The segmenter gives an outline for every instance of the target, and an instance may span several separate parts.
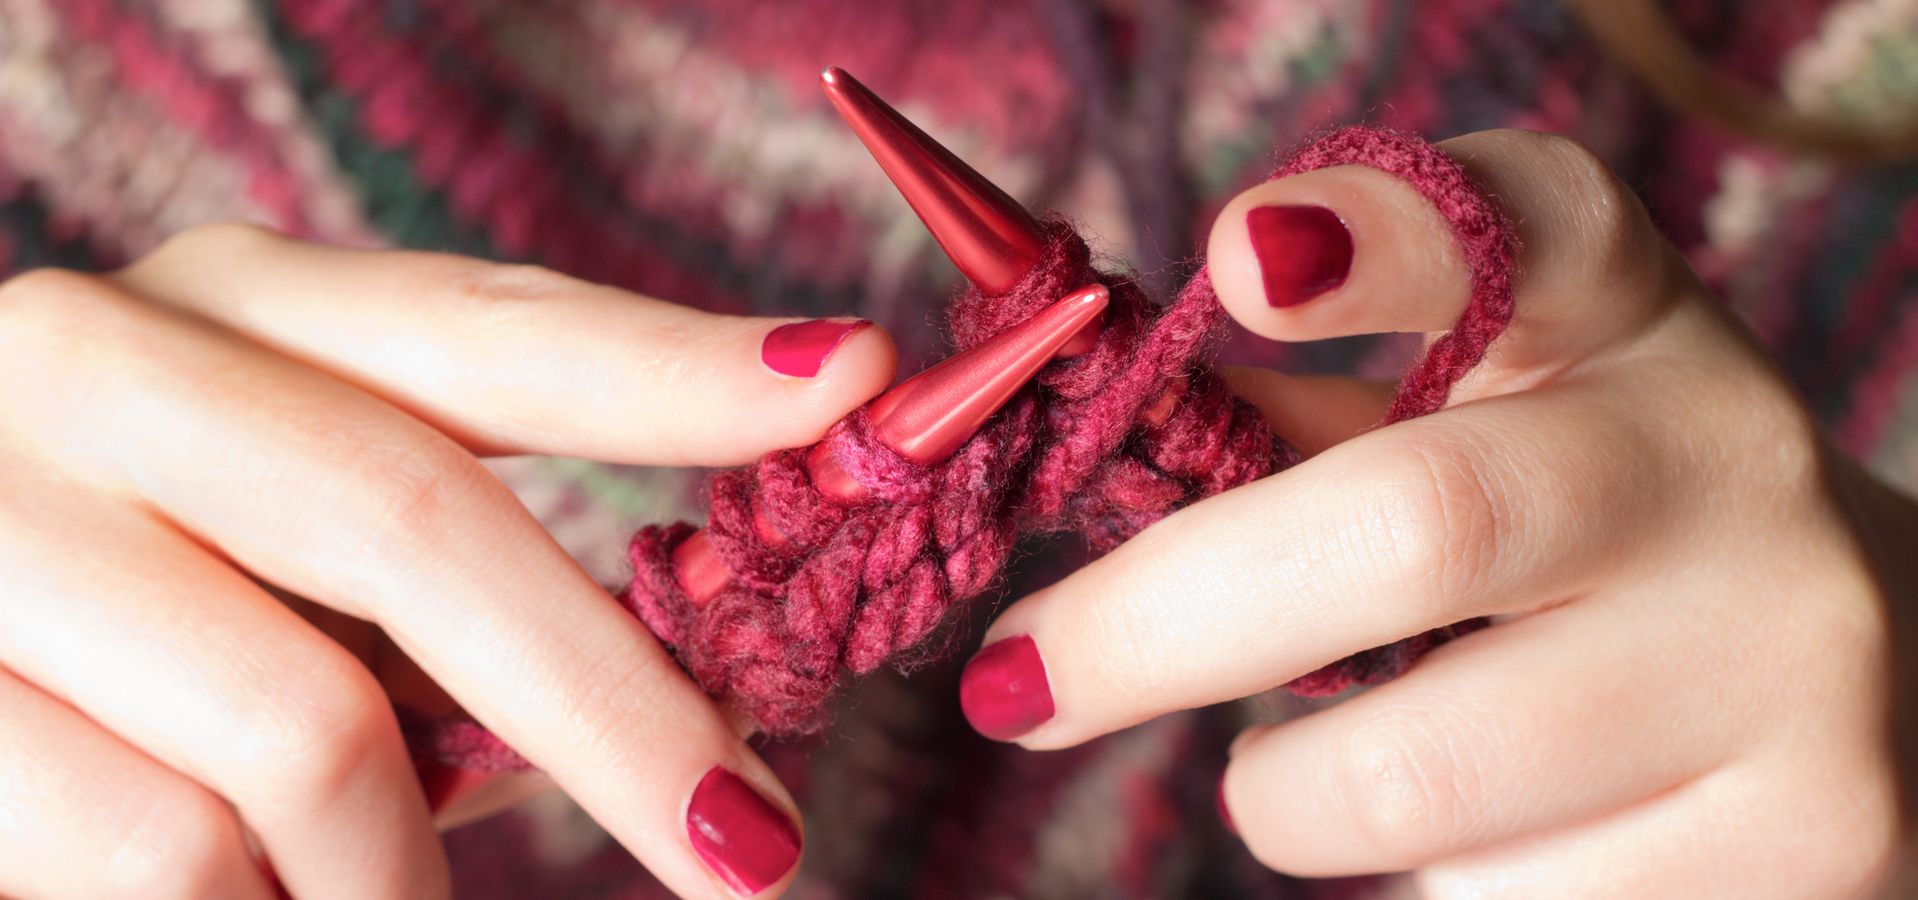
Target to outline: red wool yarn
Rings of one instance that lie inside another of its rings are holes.
[[[803,451],[775,452],[751,467],[714,475],[708,536],[716,553],[737,575],[735,582],[701,607],[686,597],[674,575],[673,549],[693,531],[686,525],[643,529],[630,546],[636,578],[623,599],[673,649],[680,662],[707,691],[776,736],[818,728],[828,698],[843,676],[912,663],[934,649],[927,642],[953,606],[984,592],[1000,574],[1018,536],[1076,530],[1106,550],[1184,503],[1261,477],[1298,459],[1251,407],[1231,397],[1202,364],[1204,352],[1221,334],[1222,311],[1206,279],[1197,279],[1172,305],[1156,309],[1131,282],[1095,272],[1085,242],[1067,225],[1052,221],[1046,259],[1009,293],[991,298],[968,292],[951,307],[952,332],[961,351],[1023,320],[1075,288],[1100,280],[1112,291],[1103,329],[1089,353],[1054,363],[953,457],[932,467],[912,464],[869,436],[863,410],[835,426],[823,442],[840,465],[869,489],[870,499],[855,507],[839,507],[808,482]],[[789,538],[776,545],[761,538],[756,513]],[[1148,410],[1170,388],[1177,402]]]
[[[1059,297],[1097,280],[1112,294],[1098,343],[1086,354],[1052,363],[953,457],[932,467],[912,464],[870,436],[863,408],[836,425],[823,441],[843,469],[868,489],[869,500],[842,507],[813,488],[800,451],[777,451],[752,466],[711,476],[709,541],[737,578],[702,606],[684,594],[673,569],[673,550],[696,530],[687,524],[644,527],[630,543],[635,580],[621,596],[711,697],[749,716],[764,733],[782,737],[819,729],[834,691],[846,678],[888,665],[906,667],[939,651],[936,635],[952,608],[986,591],[999,576],[1018,537],[1075,531],[1103,553],[1185,504],[1285,469],[1300,459],[1252,407],[1229,394],[1208,363],[1222,336],[1224,312],[1203,269],[1168,306],[1154,305],[1131,280],[1095,271],[1086,242],[1066,223],[1053,218],[1045,260],[1008,293],[990,297],[970,288],[948,310],[955,344],[962,351],[1031,316]],[[1424,195],[1453,227],[1472,273],[1472,299],[1453,330],[1433,343],[1404,378],[1383,425],[1435,411],[1510,322],[1517,241],[1510,223],[1451,157],[1409,132],[1349,126],[1308,143],[1274,172],[1273,178],[1339,165],[1366,165],[1397,176]],[[1430,648],[1483,623],[1473,622],[1440,629],[1344,659],[1287,685],[1295,693],[1317,697],[1393,677]],[[497,751],[476,746],[471,727],[418,730],[420,753],[454,766],[462,760],[501,769]],[[754,518],[760,514],[788,539],[776,545],[763,539]]]

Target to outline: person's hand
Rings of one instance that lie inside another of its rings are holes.
[[[880,329],[819,326],[781,332],[764,360],[761,344],[780,321],[712,315],[531,269],[430,254],[339,250],[303,244],[245,226],[211,226],[180,236],[126,270],[100,277],[44,269],[0,286],[0,773],[0,896],[269,897],[253,841],[295,897],[416,898],[447,895],[447,865],[375,662],[353,629],[318,628],[267,587],[382,629],[438,686],[547,773],[668,886],[683,896],[726,896],[729,888],[783,888],[800,848],[793,806],[777,780],[647,632],[566,555],[477,456],[521,453],[560,454],[628,464],[729,465],[812,440],[891,381],[894,349]]]
[[[1523,245],[1515,322],[1441,413],[1377,429],[1391,386],[1240,370],[1230,380],[1311,458],[1291,470],[1194,505],[1000,615],[966,674],[961,699],[979,730],[1036,749],[1061,748],[1174,711],[1257,694],[1355,652],[1476,616],[1498,623],[1440,648],[1398,680],[1286,724],[1251,729],[1236,741],[1221,791],[1231,820],[1257,859],[1289,874],[1323,876],[1415,870],[1426,897],[1842,897],[1868,890],[1896,852],[1899,825],[1888,742],[1886,590],[1866,550],[1911,509],[1833,455],[1811,416],[1744,331],[1657,234],[1632,192],[1572,141],[1500,131],[1444,143],[1517,221]],[[1228,204],[1210,235],[1210,268],[1223,303],[1253,333],[1292,342],[1368,333],[1443,331],[1465,307],[1469,277],[1445,221],[1410,187],[1374,169],[1342,166],[1262,184]]]

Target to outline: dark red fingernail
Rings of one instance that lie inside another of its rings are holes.
[[[832,352],[850,336],[872,324],[868,319],[852,322],[821,320],[792,323],[777,327],[767,334],[762,343],[762,359],[769,368],[784,375],[809,378],[816,375]]]
[[[1238,831],[1225,799],[1224,782],[1224,776],[1221,775],[1216,789],[1215,798],[1218,813],[1226,829],[1232,834],[1237,835]]]
[[[1260,269],[1268,303],[1275,307],[1297,306],[1340,286],[1349,274],[1354,251],[1350,231],[1332,210],[1317,206],[1261,206],[1247,212],[1247,226]]]
[[[703,777],[691,797],[687,814],[687,830],[695,852],[711,871],[741,896],[751,896],[778,882],[792,869],[800,856],[801,836],[790,819],[737,775],[716,766]]]
[[[980,734],[996,740],[1013,740],[1052,718],[1055,710],[1043,662],[1030,636],[1021,635],[1002,640],[985,648],[968,663],[962,676],[960,692],[961,705],[966,718]]]

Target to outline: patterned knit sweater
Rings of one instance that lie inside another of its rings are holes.
[[[1328,125],[1370,120],[1441,137],[1498,126],[1554,130],[1586,141],[1639,189],[1666,234],[1775,351],[1845,450],[1909,490],[1918,480],[1918,165],[1845,166],[1791,153],[1670,111],[1605,55],[1558,0],[780,0],[0,0],[0,269],[113,267],[198,222],[249,218],[316,241],[429,248],[536,263],[651,295],[725,311],[872,317],[899,337],[907,371],[944,351],[929,314],[958,277],[816,90],[822,65],[845,65],[1018,198],[1068,211],[1157,290],[1181,282],[1218,205],[1268,170],[1275,152]],[[795,897],[1371,896],[1378,883],[1302,884],[1262,870],[1218,824],[1212,794],[1228,740],[1247,720],[1297,714],[1299,701],[1267,698],[1174,716],[1063,752],[1035,754],[976,738],[957,712],[956,664],[863,681],[822,738],[762,748],[805,807],[810,845]],[[1869,124],[1918,107],[1918,0],[1667,0],[1693,46],[1721,73],[1747,81],[1798,109]],[[459,896],[663,896],[663,891],[563,797],[449,835]],[[574,460],[512,458],[494,466],[585,566],[610,587],[625,581],[623,539],[637,525],[698,514],[690,472],[630,470]],[[1411,347],[1399,337],[1282,347],[1240,338],[1230,355],[1291,370],[1394,374]],[[1038,546],[1008,595],[1056,574],[1061,554]]]

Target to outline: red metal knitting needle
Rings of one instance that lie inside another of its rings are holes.
[[[1078,289],[1019,324],[898,384],[873,401],[868,414],[873,437],[906,459],[925,467],[950,457],[1079,332],[1102,315],[1110,296],[1102,284]],[[703,530],[692,535],[675,550],[675,570],[683,589],[697,605],[706,602],[733,581],[732,572],[719,560]],[[807,467],[819,492],[847,506],[866,499],[866,489],[840,466],[823,445],[816,445],[807,457]],[[775,544],[785,538],[762,516],[754,520],[762,538]]]
[[[1002,295],[1014,287],[1042,261],[1047,240],[1044,230],[1028,210],[840,68],[828,67],[821,74],[821,86],[840,115],[856,134],[961,273],[988,295]],[[1092,349],[1103,323],[1096,320],[1058,352],[1061,358],[1072,358]]]
[[[1043,257],[1046,242],[1044,232],[1026,209],[897,112],[842,69],[830,66],[821,73],[821,85],[838,112],[868,149],[961,272],[988,294],[1001,295],[1018,283]]]
[[[838,112],[864,144],[957,268],[987,295],[1001,295],[1019,283],[1042,259],[1047,237],[1035,218],[1021,205],[883,101],[843,69],[828,66],[821,74],[822,87]],[[1141,415],[1150,425],[1162,424],[1175,409],[1185,390],[1184,378],[1178,378]],[[1103,321],[1092,323],[1059,350],[1060,359],[1082,355],[1096,344]]]

